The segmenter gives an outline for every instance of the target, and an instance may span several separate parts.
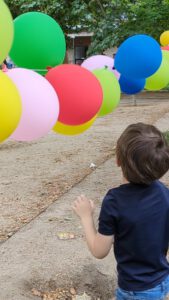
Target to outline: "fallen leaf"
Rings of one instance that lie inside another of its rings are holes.
[[[91,169],[95,169],[96,167],[97,166],[93,163],[91,163],[90,166]]]
[[[7,236],[7,237],[11,237],[14,233],[15,232],[9,232]]]
[[[74,288],[70,288],[70,291],[71,295],[76,295],[76,290]]]
[[[35,296],[41,297],[42,296],[41,292],[37,290],[34,288],[32,290],[32,294]]]
[[[32,294],[35,296],[41,297],[44,300],[72,300],[76,300],[75,295],[76,295],[76,291],[73,287],[68,289],[58,288],[54,291],[48,292],[40,292],[35,289],[32,290]]]
[[[68,240],[75,239],[75,235],[72,233],[58,233],[57,236],[59,240]]]
[[[72,221],[72,218],[70,217],[66,217],[65,216],[64,221]]]
[[[91,297],[89,296],[84,292],[84,294],[80,296],[81,295],[77,295],[75,299],[76,300],[91,300]]]

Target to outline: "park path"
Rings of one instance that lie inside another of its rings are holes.
[[[26,191],[26,196],[22,195],[22,204],[28,202],[27,206],[33,210],[27,220],[27,225],[19,224],[20,229],[0,246],[0,300],[39,300],[38,296],[33,295],[31,291],[46,291],[55,290],[59,287],[68,288],[72,286],[77,289],[79,294],[85,291],[94,300],[99,298],[103,300],[111,299],[116,283],[116,272],[113,251],[104,261],[99,261],[91,257],[87,249],[79,221],[73,214],[71,208],[71,203],[79,194],[83,193],[92,198],[96,204],[96,221],[103,196],[110,187],[120,184],[121,180],[120,170],[116,167],[113,152],[113,148],[119,135],[128,124],[140,121],[150,123],[154,123],[163,131],[168,130],[169,118],[169,104],[134,107],[120,107],[111,115],[97,121],[90,131],[84,135],[72,140],[66,141],[65,137],[60,139],[59,146],[63,143],[62,148],[62,160],[56,173],[53,173],[55,168],[53,160],[49,164],[47,153],[56,158],[59,154],[53,133],[43,140],[28,146],[29,153],[23,149],[21,163],[18,167],[18,177],[8,185],[6,189],[0,191],[7,198],[9,192],[12,200],[12,194],[17,178],[22,180],[17,193],[21,193],[23,184]],[[23,147],[14,145],[10,142],[2,147],[4,169],[8,169],[7,161],[12,162],[11,156],[15,154],[15,160]],[[32,162],[31,167],[35,174],[30,180],[29,176],[22,178],[22,163],[29,174],[28,164],[33,160],[34,155],[39,164],[39,169],[37,164],[34,171]],[[10,201],[11,208],[6,205],[1,209],[4,216],[4,226],[7,226],[5,220],[5,207],[10,215],[16,215],[21,212],[17,210],[19,203]],[[39,203],[39,198],[43,203],[43,208],[49,207],[43,212],[34,210],[34,203]],[[61,191],[57,196],[55,187],[61,179],[66,182],[67,186],[61,184]],[[72,239],[60,240],[64,233],[69,233]],[[88,167],[92,161],[97,167],[93,170]],[[33,187],[28,186],[39,176],[38,183],[34,183]],[[167,174],[163,180],[169,184],[169,175]],[[7,181],[9,171],[4,174]],[[70,152],[68,156],[64,158],[66,151]],[[34,195],[37,191],[39,192],[37,199]],[[42,173],[46,180],[42,182]],[[29,190],[33,198],[29,198]],[[42,160],[47,160],[43,166]],[[70,142],[71,148],[67,149]],[[47,202],[45,207],[45,197]],[[41,213],[37,217],[37,212]]]

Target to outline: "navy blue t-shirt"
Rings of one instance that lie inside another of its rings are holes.
[[[117,262],[118,276],[118,284],[120,288],[129,291],[140,291],[150,289],[161,283],[169,274],[169,266],[166,257],[169,241],[169,189],[160,182],[155,180],[150,186],[128,183],[113,189],[109,190],[103,201],[99,219],[99,233],[105,235],[114,235],[114,251]]]

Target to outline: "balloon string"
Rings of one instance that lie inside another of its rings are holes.
[[[33,71],[38,71],[36,72],[44,71],[45,72],[49,70],[45,69],[30,69]]]
[[[52,70],[52,67],[48,67],[45,69],[30,69],[33,71],[42,72],[40,71],[46,72],[50,70],[51,68]],[[3,73],[10,71],[8,70],[11,70],[6,67],[5,66],[2,70],[2,72],[5,72]],[[13,69],[14,69],[14,68],[13,67]]]

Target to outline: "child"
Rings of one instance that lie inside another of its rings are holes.
[[[122,171],[125,183],[116,188],[113,188],[109,190],[103,201],[99,219],[98,232],[96,231],[93,219],[93,202],[84,196],[80,196],[74,203],[73,208],[76,214],[80,217],[85,233],[88,246],[93,256],[97,258],[101,259],[107,256],[112,246],[114,235],[114,251],[117,262],[118,278],[118,288],[116,292],[116,300],[163,300],[169,293],[169,265],[166,258],[169,241],[169,189],[157,179],[162,177],[169,169],[169,147],[161,132],[152,125],[148,125],[141,123],[131,125],[123,132],[118,141],[116,151],[117,163]]]

